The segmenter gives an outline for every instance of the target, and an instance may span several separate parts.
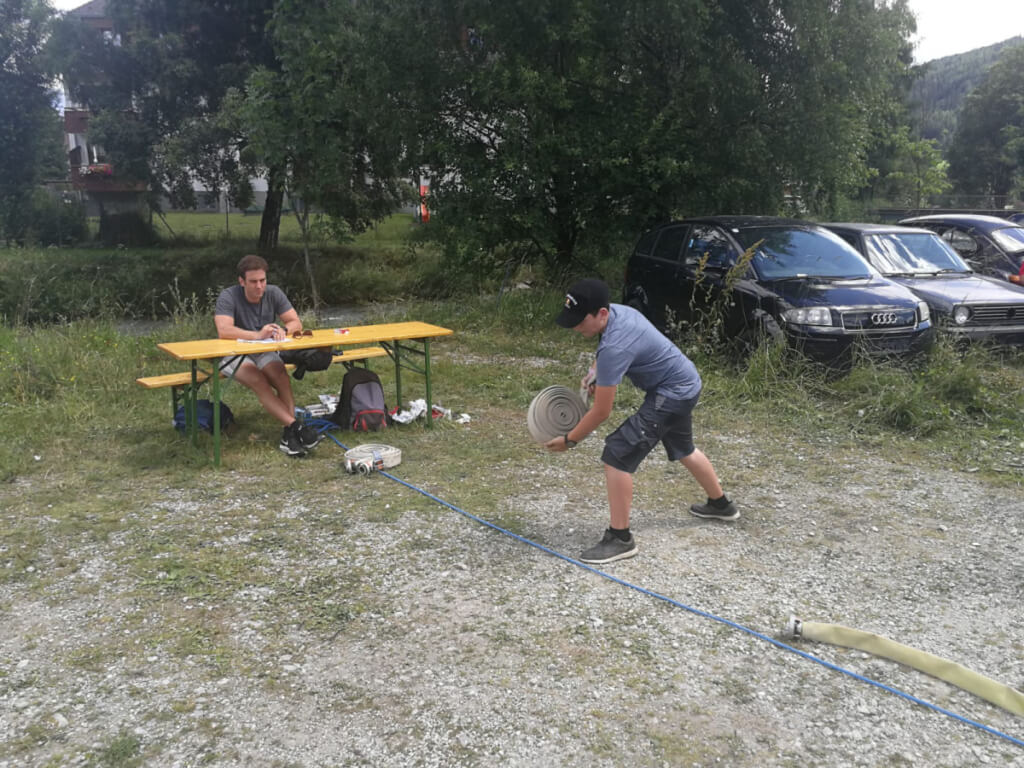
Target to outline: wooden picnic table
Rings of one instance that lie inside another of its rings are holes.
[[[276,341],[270,340],[250,341],[223,339],[207,339],[161,343],[156,346],[176,359],[191,362],[191,386],[186,388],[185,405],[187,431],[194,445],[198,443],[198,430],[196,414],[197,391],[200,380],[199,361],[209,361],[211,372],[217,371],[222,358],[267,352],[327,347],[342,348],[363,345],[380,345],[393,360],[395,368],[396,404],[402,406],[402,370],[409,370],[424,375],[428,410],[432,404],[432,388],[430,358],[430,339],[452,334],[453,330],[422,322],[410,321],[314,330],[306,335]],[[220,409],[221,391],[220,376],[210,375],[213,405],[214,464],[219,467],[221,458]],[[428,427],[432,426],[432,419],[427,418]],[[415,363],[416,358],[422,358],[421,364]]]

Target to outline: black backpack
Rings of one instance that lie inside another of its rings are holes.
[[[292,376],[297,380],[301,380],[306,371],[319,371],[328,369],[333,361],[333,353],[331,348],[327,347],[293,350],[284,350],[279,353],[283,363],[296,365]]]
[[[353,368],[344,375],[338,404],[334,412],[329,418],[343,430],[364,431],[377,431],[385,428],[389,420],[383,390],[379,377],[371,370],[364,368]]]

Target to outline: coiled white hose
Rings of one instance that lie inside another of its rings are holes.
[[[527,415],[527,425],[532,438],[539,443],[546,443],[552,439],[566,434],[578,424],[587,409],[584,401],[579,393],[563,386],[556,385],[545,388],[534,398],[529,407]]]
[[[354,474],[367,475],[374,471],[393,468],[401,463],[401,450],[395,447],[382,444],[369,443],[358,446],[346,451],[344,465],[347,472]]]

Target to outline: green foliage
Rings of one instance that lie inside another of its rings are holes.
[[[1007,48],[1021,45],[1024,39],[1019,36],[999,43],[928,62],[920,67],[920,76],[915,79],[910,93],[911,121],[915,128],[915,134],[924,139],[935,139],[943,151],[948,149],[956,127],[957,119],[967,95],[981,83],[990,68]]]
[[[314,4],[290,0],[279,4],[274,33],[293,92],[303,99],[303,125],[338,129],[338,153],[350,142],[349,124],[356,118],[402,140],[402,165],[412,179],[429,171],[431,220],[425,232],[453,249],[446,256],[492,276],[524,264],[543,264],[550,277],[593,271],[580,257],[682,211],[728,210],[773,213],[781,208],[787,184],[814,208],[833,209],[840,194],[860,187],[868,174],[865,158],[872,122],[893,107],[893,82],[908,71],[910,17],[903,2],[878,7],[858,2],[823,4],[730,3],[723,6],[668,0],[627,8],[607,0],[579,0],[555,5],[537,0],[513,4],[477,2],[455,6],[435,0],[424,3]]]
[[[242,256],[254,250],[256,217],[250,218],[249,238],[230,239],[204,229],[207,221],[222,224],[223,218],[202,214],[176,214],[168,217],[179,238],[176,246],[160,248],[72,249],[0,249],[0,319],[14,325],[61,322],[91,318],[164,318],[179,314],[184,309],[210,313],[217,291],[235,281],[234,266]],[[449,289],[444,280],[461,285],[460,276],[446,271],[433,249],[409,243],[410,216],[398,215],[342,245],[325,241],[315,247],[314,279],[321,288],[321,299],[331,305],[356,304],[438,295]],[[299,236],[292,230],[289,242],[270,257],[270,280],[283,288],[296,307],[308,310],[312,305],[312,292],[302,253],[294,246]],[[233,231],[241,229],[245,216],[234,216]]]
[[[1006,196],[1012,191],[1024,169],[1014,143],[1024,128],[1024,82],[1020,76],[1024,66],[1024,44],[1006,48],[979,86],[967,96],[949,153],[951,175],[961,192],[995,196],[993,202],[1001,205]]]
[[[50,9],[42,0],[4,0],[0,10],[0,141],[0,242],[23,241],[31,219],[33,189],[46,169],[52,169],[54,155],[60,155],[59,143],[54,144],[59,118],[52,106],[52,76],[42,58],[43,43],[48,33]]]
[[[920,209],[934,196],[948,192],[952,187],[947,177],[948,163],[943,160],[936,141],[928,139],[911,140],[907,126],[901,126],[890,138],[891,163],[890,170],[875,184],[875,195],[904,207]]]
[[[239,207],[247,207],[253,196],[248,180],[257,169],[246,149],[248,137],[232,111],[223,107],[230,89],[242,87],[249,73],[259,66],[272,67],[276,60],[265,28],[274,6],[273,1],[208,3],[203,0],[107,0],[105,7],[114,22],[116,37],[109,39],[73,17],[58,22],[51,51],[75,99],[91,108],[90,136],[105,146],[118,175],[150,183],[152,205],[165,189],[178,204],[193,205],[192,178],[200,179],[211,189],[224,190]],[[276,229],[279,212],[268,207],[266,211]]]
[[[56,197],[41,189],[36,189],[31,194],[31,206],[21,221],[24,226],[21,237],[25,242],[38,245],[63,245],[82,242],[88,238],[88,229],[84,206],[76,200],[69,197]]]

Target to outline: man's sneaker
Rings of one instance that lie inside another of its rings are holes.
[[[581,562],[592,564],[603,564],[636,556],[638,549],[632,533],[627,541],[623,541],[607,529],[603,538],[597,545],[583,552],[580,557]]]
[[[322,440],[324,435],[308,424],[302,424],[297,430],[299,440],[303,448],[308,451],[317,446]]]
[[[280,450],[288,456],[298,457],[306,455],[306,451],[301,441],[297,427],[298,423],[294,422],[284,428],[279,446]]]
[[[704,504],[695,504],[691,505],[690,510],[691,514],[701,518],[725,520],[734,520],[740,517],[739,511],[733,502],[729,501],[725,506],[720,508],[715,506],[710,499]]]

